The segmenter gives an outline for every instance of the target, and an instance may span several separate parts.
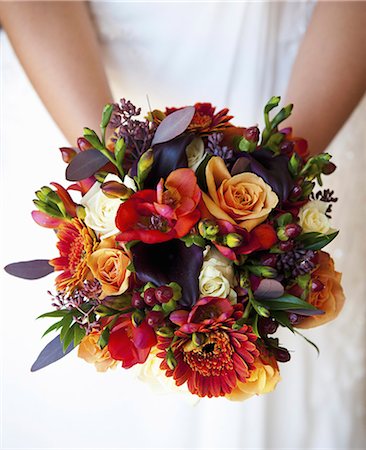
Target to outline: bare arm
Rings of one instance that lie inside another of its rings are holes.
[[[77,137],[81,135],[83,126],[98,129],[103,105],[113,100],[101,60],[101,53],[86,2],[0,2],[0,21],[8,35],[18,57],[37,92],[50,113],[70,143],[74,144]]]
[[[286,124],[293,127],[296,135],[305,137],[308,141],[311,153],[318,154],[324,150],[347,119],[364,94],[366,86],[366,2],[320,2],[316,7],[310,24],[294,65],[287,92],[287,101],[295,104],[292,116],[288,120]]]

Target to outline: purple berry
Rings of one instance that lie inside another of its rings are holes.
[[[280,347],[279,347],[275,349],[274,354],[275,357],[277,361],[282,362],[287,362],[289,361],[291,357],[290,354],[287,349]]]
[[[148,311],[147,315],[146,316],[147,322],[149,326],[154,327],[158,326],[162,322],[164,318],[164,314],[160,311]]]
[[[297,199],[301,196],[302,192],[302,190],[301,186],[297,185],[292,189],[290,196],[291,201],[292,200],[296,200]]]
[[[286,225],[285,229],[285,233],[289,238],[293,239],[300,235],[300,234],[302,231],[302,227],[299,225],[295,223],[291,223],[291,224]]]
[[[319,292],[324,289],[324,285],[320,280],[316,279],[315,279],[313,280],[312,281],[311,288],[313,292]]]
[[[143,308],[145,305],[144,301],[139,292],[134,292],[132,296],[132,302],[131,300],[132,307],[139,309],[143,309]]]
[[[294,249],[294,245],[293,241],[289,240],[287,241],[283,241],[279,243],[279,247],[281,251],[288,252]]]

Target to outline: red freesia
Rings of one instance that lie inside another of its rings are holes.
[[[186,382],[190,392],[201,397],[213,397],[223,396],[232,392],[239,381],[244,382],[250,375],[250,370],[254,369],[254,360],[259,354],[255,344],[256,338],[249,326],[245,325],[238,329],[233,329],[233,325],[242,315],[242,305],[231,305],[227,299],[211,297],[207,297],[199,300],[189,314],[174,312],[170,319],[181,327],[176,331],[174,343],[172,338],[158,338],[158,348],[162,351],[157,355],[162,358],[161,369],[166,371],[166,376],[172,376],[178,386]],[[175,366],[173,369],[169,358],[168,349],[172,350],[175,360]]]
[[[137,327],[132,324],[130,317],[125,317],[119,324],[114,327],[110,335],[108,343],[108,349],[113,359],[122,361],[122,368],[130,368],[136,364],[145,362],[149,354],[151,349],[157,342],[155,333],[152,327],[149,326],[145,320]]]
[[[255,251],[263,250],[267,250],[273,246],[277,241],[277,236],[275,230],[271,224],[261,224],[256,227],[250,232],[242,228],[223,220],[216,220],[219,227],[219,235],[226,235],[230,233],[238,234],[242,238],[242,242],[237,248],[230,248],[224,245],[213,242],[216,247],[223,255],[231,260],[235,261],[240,254],[249,254]]]
[[[121,205],[117,213],[116,224],[121,232],[117,237],[118,241],[126,242],[137,240],[150,244],[158,243],[181,237],[187,234],[200,218],[198,204],[201,198],[201,193],[194,172],[190,169],[182,168],[174,171],[169,175],[165,183],[162,179],[155,190],[144,190],[137,192]]]
[[[306,161],[309,157],[310,155],[308,149],[308,143],[304,138],[298,137],[294,137],[292,134],[293,131],[291,127],[289,127],[284,129],[280,130],[281,133],[285,135],[285,141],[287,141],[291,143],[292,144],[292,148],[290,147],[291,150],[286,152],[288,156],[292,156],[293,153],[295,153]]]

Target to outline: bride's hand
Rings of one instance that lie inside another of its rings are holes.
[[[1,24],[7,33],[17,55],[34,87],[50,113],[72,146],[85,124],[98,130],[102,108],[105,104],[112,101],[112,97],[105,73],[96,32],[86,2],[55,2],[41,1],[39,2],[0,2],[0,18]]]

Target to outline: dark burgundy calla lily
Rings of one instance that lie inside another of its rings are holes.
[[[180,304],[184,307],[190,307],[195,304],[199,296],[198,281],[199,274],[203,263],[203,249],[195,245],[188,247],[180,240],[175,239],[170,241],[158,244],[149,244],[139,243],[132,247],[132,254],[137,277],[144,283],[151,282],[159,286],[174,282],[178,283],[182,288],[182,297]]]
[[[231,170],[231,175],[235,175],[244,172],[252,172],[264,179],[265,182],[271,186],[273,190],[278,196],[281,202],[286,201],[294,185],[288,167],[289,158],[287,156],[283,155],[274,156],[272,151],[265,149],[260,149],[251,153],[247,153],[238,158]]]

